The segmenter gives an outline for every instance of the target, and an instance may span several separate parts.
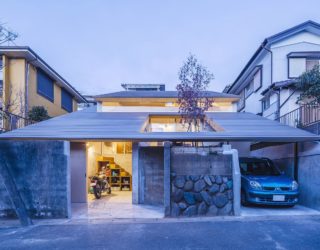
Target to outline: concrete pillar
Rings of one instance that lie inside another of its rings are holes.
[[[139,204],[139,143],[137,142],[133,142],[132,147],[132,203],[135,204]]]
[[[240,216],[241,214],[241,176],[239,162],[238,151],[235,149],[231,149],[231,145],[223,145],[223,154],[226,155],[231,155],[232,157],[232,162],[233,192],[233,201],[234,215],[236,216]]]
[[[164,162],[163,160],[164,166],[164,208],[165,216],[170,216],[171,209],[170,202],[171,178],[170,174],[171,170],[170,171],[171,165],[171,142],[165,142],[164,145]]]

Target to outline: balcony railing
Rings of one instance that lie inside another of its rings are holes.
[[[320,122],[320,104],[305,104],[303,105],[302,105],[298,108],[280,117],[280,123],[294,127],[301,128],[305,128],[314,124]]]
[[[12,113],[0,110],[0,133],[7,132],[16,129],[24,127],[31,124],[35,123],[35,122],[31,120],[18,115],[12,114]]]

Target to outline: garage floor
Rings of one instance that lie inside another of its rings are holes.
[[[96,200],[93,195],[89,195],[88,199],[88,203],[72,203],[72,219],[114,219],[119,218],[123,219],[134,218],[164,218],[164,212],[163,207],[152,206],[144,205],[136,205],[132,204],[132,192],[128,191],[112,191],[112,194],[108,195],[103,195],[102,199]]]
[[[255,216],[281,216],[286,215],[284,216],[301,215],[320,215],[320,211],[305,207],[300,205],[296,205],[296,206],[289,208],[291,207],[265,207],[257,206],[241,207],[241,215],[246,217]]]

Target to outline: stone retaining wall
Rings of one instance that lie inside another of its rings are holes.
[[[222,154],[222,148],[196,147],[172,147],[171,152],[171,217],[186,216],[221,216],[234,214],[233,205],[233,191],[232,168],[232,160],[231,156]]]
[[[180,216],[195,216],[200,215],[202,216],[233,215],[233,199],[232,180],[231,176],[211,175],[186,175],[184,176],[180,175],[176,176],[173,172],[171,179],[171,186],[172,190],[171,201],[171,216],[175,217]]]

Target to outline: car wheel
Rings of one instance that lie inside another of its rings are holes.
[[[248,204],[246,196],[245,191],[242,190],[241,193],[241,205],[243,206],[247,206]]]

